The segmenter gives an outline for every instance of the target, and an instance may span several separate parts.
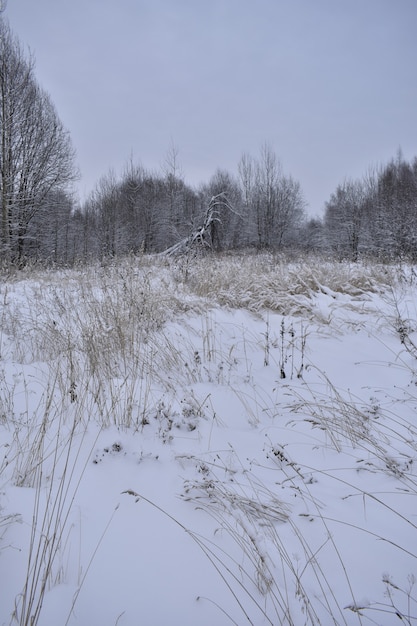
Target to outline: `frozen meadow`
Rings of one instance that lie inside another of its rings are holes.
[[[417,275],[410,265],[347,264],[311,259],[290,262],[269,254],[191,258],[140,257],[66,270],[27,269],[0,275],[0,625],[171,626],[286,625],[417,624]]]

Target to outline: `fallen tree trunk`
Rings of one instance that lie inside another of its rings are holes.
[[[211,227],[216,222],[221,223],[220,214],[220,208],[223,207],[235,212],[227,199],[225,192],[223,192],[212,197],[204,215],[203,224],[197,229],[193,231],[186,237],[159,254],[162,256],[170,256],[186,254],[197,246],[212,248],[211,233]]]

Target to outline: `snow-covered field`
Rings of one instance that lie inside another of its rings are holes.
[[[0,624],[132,626],[262,624],[417,624],[417,325],[417,276],[412,268],[329,263],[312,259],[290,264],[268,255],[175,260],[139,258],[75,270],[30,270],[1,277],[0,292]]]

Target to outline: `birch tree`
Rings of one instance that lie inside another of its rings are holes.
[[[74,162],[75,155],[70,138],[59,118],[49,95],[37,84],[34,73],[34,60],[25,56],[19,42],[14,36],[6,22],[0,16],[0,154],[1,248],[3,257],[21,262],[24,252],[24,247],[30,222],[42,207],[47,197],[53,192],[65,189],[76,177]]]

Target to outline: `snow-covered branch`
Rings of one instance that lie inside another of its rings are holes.
[[[220,212],[221,208],[229,210],[236,214],[238,214],[233,208],[229,201],[225,192],[222,192],[212,197],[205,212],[202,225],[197,229],[192,231],[190,235],[184,238],[172,246],[161,253],[162,256],[171,256],[188,253],[195,245],[205,246],[211,248],[212,244],[212,238],[211,231],[214,224],[221,223]]]

